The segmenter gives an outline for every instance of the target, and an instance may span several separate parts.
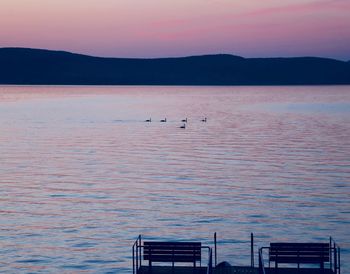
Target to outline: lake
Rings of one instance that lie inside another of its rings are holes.
[[[350,273],[350,86],[296,87],[141,87],[0,86],[0,273],[132,273],[131,246],[140,233],[147,239],[172,240],[196,240],[212,245],[214,232],[218,232],[218,261],[225,260],[235,265],[250,265],[250,232],[255,233],[255,249],[275,241],[327,241],[331,235],[342,249],[342,273]],[[180,128],[184,118],[188,118],[186,129]],[[151,117],[152,123],[143,122]],[[167,123],[158,122],[166,117]],[[207,117],[206,123],[201,120]]]

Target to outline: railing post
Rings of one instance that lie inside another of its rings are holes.
[[[338,247],[338,274],[340,274],[341,269],[340,271],[341,268],[340,261],[340,247]]]
[[[329,237],[329,250],[330,264],[330,269],[333,269],[332,254],[332,237]]]
[[[338,261],[337,258],[338,260],[337,252],[337,248],[334,242],[334,269],[336,274],[337,272],[338,267],[337,265]]]
[[[254,236],[252,232],[251,235],[251,267],[254,268]]]
[[[133,266],[133,274],[135,274],[135,256],[134,251],[135,243],[132,248],[132,256],[133,264],[132,262]]]
[[[213,273],[213,269],[212,262],[213,264],[212,260],[213,262],[212,250],[209,246],[208,248],[208,261],[207,274],[211,274]]]
[[[259,274],[260,274],[264,273],[262,271],[263,266],[262,263],[262,253],[261,255],[262,250],[260,248],[259,251]]]
[[[138,261],[139,263],[138,251],[139,253],[138,249],[139,251],[138,245],[138,241],[136,241],[136,274],[138,273],[139,266]]]
[[[217,234],[215,231],[214,236],[214,245],[215,259],[215,268],[217,264]]]
[[[265,248],[261,247],[262,248],[258,249],[258,257],[259,263],[258,261],[259,274],[265,274],[265,268],[263,254],[263,249]]]
[[[142,246],[141,241],[141,233],[139,236],[138,242],[139,240],[139,264],[141,268],[142,262],[142,255],[141,254],[142,252],[141,247],[142,249],[141,244]]]

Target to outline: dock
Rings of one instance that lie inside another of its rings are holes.
[[[200,274],[207,274],[207,270],[206,267],[198,267],[195,271],[193,268],[183,267],[175,267],[174,269],[170,266],[160,266],[152,267],[152,271],[146,266],[142,266],[139,270],[138,274]],[[335,274],[331,269],[326,269],[322,270],[315,268],[300,268],[299,270],[294,268],[280,268],[276,271],[274,268],[266,270],[266,274]],[[254,268],[250,267],[240,266],[229,266],[231,267],[219,268],[213,268],[213,274],[259,274],[259,269],[255,267]]]
[[[251,261],[249,266],[233,266],[226,262],[217,263],[217,257],[216,252],[217,248],[216,237],[216,232],[214,235],[214,248],[209,246],[205,246],[200,242],[193,242],[176,241],[172,242],[152,241],[143,241],[140,234],[132,247],[133,269],[133,274],[340,274],[340,248],[330,236],[329,242],[300,242],[296,243],[292,242],[282,242],[270,243],[270,246],[260,247],[258,251],[259,261],[257,267],[254,263],[254,253],[253,234],[251,234]]]
[[[151,270],[148,266],[141,266],[138,272],[136,273],[141,274],[151,274],[149,273],[156,274],[206,274],[207,270],[206,271],[206,267],[198,267],[195,269],[188,267],[177,266],[173,268],[174,267],[168,266],[152,266]]]
[[[149,273],[156,274],[207,274],[207,268],[205,267],[198,267],[195,269],[187,267],[180,267],[182,266],[172,268],[171,266],[158,266],[152,267],[152,268],[151,272],[148,266],[141,266],[138,273],[141,274],[151,274]],[[235,266],[230,266],[232,267],[218,268],[214,268],[213,270],[213,274],[257,274],[259,273],[258,268],[245,267]]]

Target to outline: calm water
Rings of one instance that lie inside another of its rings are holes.
[[[326,241],[332,235],[342,248],[343,273],[350,273],[350,86],[336,87],[84,87],[15,87],[1,86],[0,92],[0,272],[13,273],[131,273],[131,246],[137,235],[142,234],[149,239],[192,239],[211,244],[214,231],[218,233],[218,259],[237,265],[250,265],[249,234],[255,232],[257,247],[279,240],[302,241]],[[182,119],[188,117],[187,129],[180,129]],[[155,121],[151,123],[142,122],[150,117]],[[201,119],[206,116],[209,122],[202,124]],[[167,123],[157,122],[166,117]]]

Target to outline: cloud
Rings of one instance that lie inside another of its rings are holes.
[[[322,11],[331,12],[329,11],[345,12],[349,13],[350,7],[350,0],[317,0],[319,1],[314,1],[303,3],[288,4],[279,6],[275,6],[267,8],[263,8],[243,14],[246,16],[258,16],[275,14],[282,13],[296,13],[317,12]]]

